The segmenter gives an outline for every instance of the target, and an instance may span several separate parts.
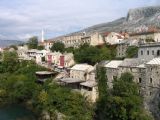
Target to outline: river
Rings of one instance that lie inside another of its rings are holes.
[[[36,120],[36,119],[33,113],[25,108],[25,107],[18,105],[9,105],[11,106],[0,107],[0,120]]]

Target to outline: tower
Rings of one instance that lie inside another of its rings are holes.
[[[42,30],[41,36],[42,34],[41,38],[42,36],[41,41],[42,42],[44,42],[44,30]]]

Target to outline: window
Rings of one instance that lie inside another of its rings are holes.
[[[142,78],[139,78],[139,83],[143,82],[142,81]]]
[[[143,55],[143,51],[141,49],[141,55]]]
[[[152,83],[152,78],[150,78],[150,83]]]
[[[152,55],[154,55],[154,50],[152,50]]]
[[[160,56],[160,50],[157,51],[157,56]]]
[[[152,92],[149,92],[150,97],[152,94]]]
[[[147,50],[147,55],[149,55],[149,50]]]

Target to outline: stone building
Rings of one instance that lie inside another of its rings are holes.
[[[115,78],[116,79],[118,76],[118,66],[124,61],[118,60],[113,60],[109,62],[105,65],[104,66],[106,69],[106,73],[108,80],[108,84],[109,88],[112,88],[112,84]]]
[[[78,33],[80,34],[68,35],[64,36],[57,40],[56,42],[60,42],[64,43],[64,44],[66,48],[71,47],[72,47],[76,48],[80,46],[82,41],[81,42],[81,38],[85,35],[82,33]]]
[[[70,78],[79,79],[87,81],[89,78],[88,76],[90,72],[94,70],[94,67],[90,65],[86,64],[77,64],[71,68],[70,71]]]
[[[143,44],[139,45],[138,56],[138,58],[143,59],[147,59],[148,60],[152,59],[156,57],[159,57],[160,55],[160,43],[146,43],[148,44]]]
[[[145,105],[146,109],[147,109],[152,112],[153,115],[155,116],[156,120],[159,120],[160,116],[159,108],[160,100],[160,77],[159,79],[160,73],[160,58],[155,58],[146,63],[145,68],[146,66],[146,81],[145,96],[144,95]]]
[[[73,53],[66,53],[62,54],[59,58],[58,67],[61,68],[68,68],[74,65],[75,64],[74,57]]]
[[[130,59],[126,59],[119,64],[117,64],[116,69],[111,68],[107,67],[109,64],[108,62],[108,65],[106,64],[107,73],[108,81],[109,88],[112,88],[112,83],[114,79],[114,77],[120,77],[122,73],[129,72],[132,74],[134,78],[134,82],[138,84],[140,87],[139,93],[141,94],[144,99],[144,107],[148,110],[155,116],[156,120],[159,120],[160,116],[158,105],[159,105],[160,97],[160,77],[159,79],[160,73],[160,58],[154,58],[151,60],[147,60],[136,58],[132,58]],[[112,67],[116,64],[110,64]]]
[[[160,42],[160,32],[156,30],[157,31],[153,30],[152,31],[148,31],[144,32],[134,33],[130,34],[130,38],[133,39],[142,40],[146,40],[146,42],[149,41],[147,42],[151,41],[149,42],[155,41],[156,42]]]
[[[121,58],[126,57],[126,52],[129,46],[138,46],[139,42],[136,40],[132,40],[126,39],[128,40],[124,40],[117,44],[116,45],[116,56],[117,58]]]
[[[53,65],[58,66],[59,62],[59,59],[62,54],[59,52],[50,52],[52,53],[47,53],[45,57],[45,59],[48,64],[49,65]]]

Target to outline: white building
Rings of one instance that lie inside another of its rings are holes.
[[[117,44],[124,40],[125,38],[125,36],[119,33],[111,32],[110,33],[104,34],[104,38],[105,42],[112,45]]]
[[[41,51],[37,51],[36,54],[36,63],[40,64],[45,61],[45,57],[48,52],[49,54],[49,51],[45,50],[39,50]]]

